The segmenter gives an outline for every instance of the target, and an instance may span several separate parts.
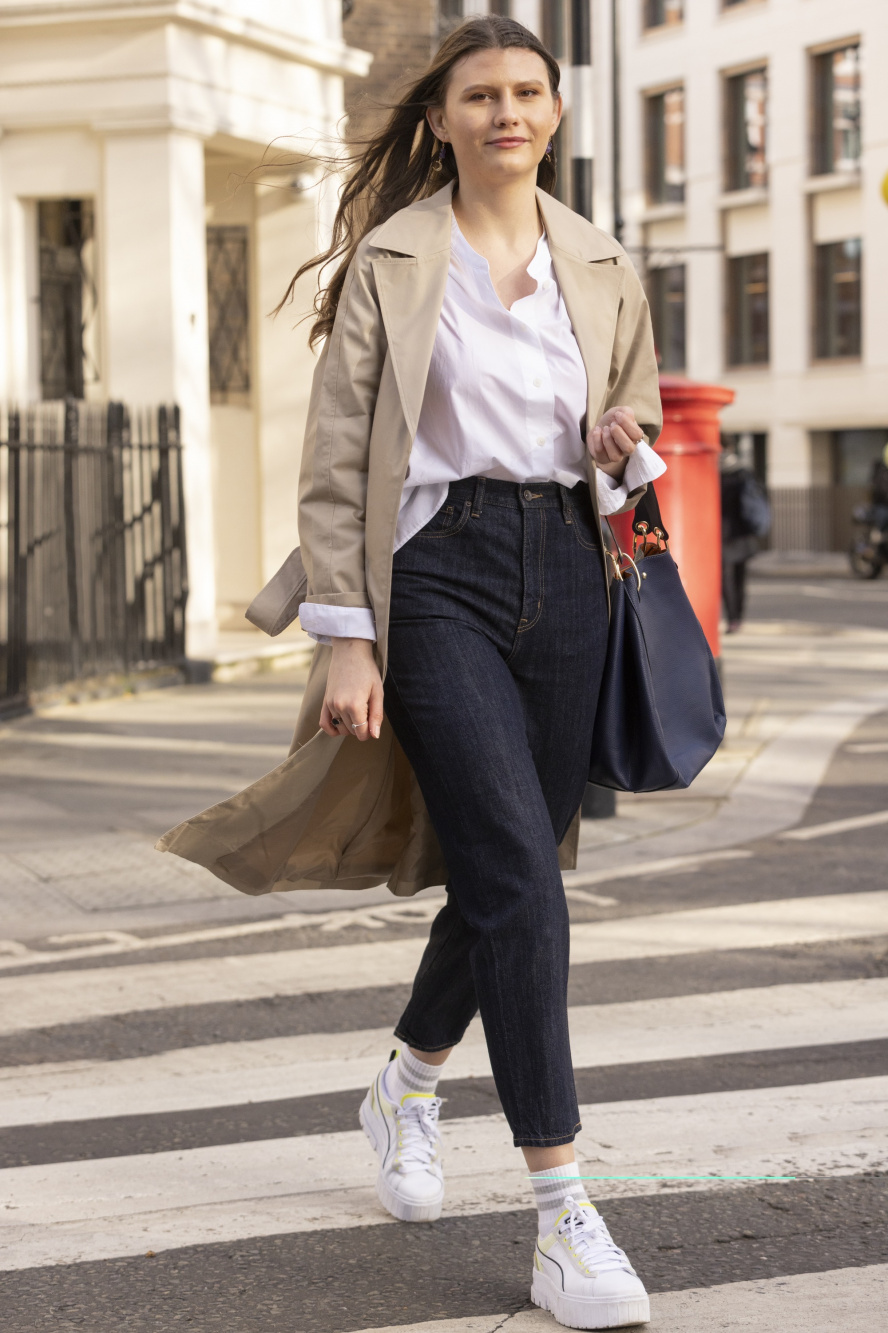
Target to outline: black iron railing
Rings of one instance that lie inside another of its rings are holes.
[[[183,659],[187,583],[181,451],[178,408],[164,407],[131,413],[122,403],[90,404],[71,400],[0,411],[0,700],[9,702],[69,681]]]

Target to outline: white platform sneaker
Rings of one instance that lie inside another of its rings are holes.
[[[649,1298],[624,1252],[613,1241],[601,1216],[588,1204],[577,1204],[569,1195],[565,1200],[565,1211],[558,1217],[553,1232],[538,1240],[535,1252],[531,1297],[535,1305],[550,1312],[561,1325],[576,1329],[606,1329],[646,1323],[650,1320]]]
[[[385,1092],[385,1067],[371,1085],[359,1110],[360,1125],[376,1151],[380,1163],[376,1186],[378,1198],[387,1211],[397,1219],[407,1222],[436,1221],[441,1215],[444,1193],[440,1139],[437,1126],[441,1099],[429,1094],[408,1093],[397,1103],[390,1101]]]

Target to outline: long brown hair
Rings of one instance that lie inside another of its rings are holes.
[[[559,64],[535,35],[518,22],[502,16],[493,15],[464,21],[445,38],[426,72],[407,89],[400,101],[393,105],[383,129],[353,145],[346,157],[345,181],[333,223],[329,248],[299,267],[275,313],[292,299],[298,279],[311,270],[341,260],[328,284],[319,288],[314,304],[315,318],[308,341],[312,347],[331,332],[347,270],[362,237],[402,208],[431,194],[458,176],[452,148],[447,146],[442,158],[438,158],[442,146],[426,121],[427,108],[443,106],[452,69],[463,58],[480,51],[516,48],[532,51],[546,63],[552,95],[558,92],[560,80]],[[537,184],[550,194],[555,189],[556,173],[554,155],[539,162]],[[337,159],[336,168],[342,170],[342,159]]]

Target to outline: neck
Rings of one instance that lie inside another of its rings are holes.
[[[495,237],[499,244],[521,249],[537,242],[543,231],[536,200],[535,177],[512,181],[493,187],[487,182],[481,183],[470,179],[460,180],[454,192],[453,207],[460,228],[469,240]]]

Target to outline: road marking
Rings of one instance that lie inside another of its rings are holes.
[[[154,752],[172,752],[193,755],[223,755],[264,758],[280,763],[287,757],[288,743],[264,743],[206,740],[99,732],[71,731],[48,731],[11,727],[0,728],[0,743],[21,744],[73,748],[77,750],[89,749]]]
[[[9,1033],[139,1011],[161,1010],[173,1007],[411,983],[426,942],[421,937],[372,943],[149,963],[0,978],[0,1033]],[[888,890],[754,902],[576,924],[571,929],[571,961],[576,964],[838,940],[885,933],[888,916]]]
[[[594,871],[618,870],[659,857],[694,856],[721,849],[731,849],[772,836],[800,824],[815,792],[822,784],[836,748],[848,740],[867,718],[888,708],[888,690],[838,700],[797,717],[750,762],[714,815],[704,821],[628,843],[594,849]],[[822,670],[823,644],[816,643],[815,665]]]
[[[789,830],[781,834],[781,838],[799,841],[805,841],[844,832],[876,826],[888,823],[888,810],[832,821],[822,824]]]
[[[647,1326],[651,1333],[695,1333],[716,1329],[723,1333],[805,1333],[817,1328],[841,1328],[844,1333],[874,1333],[888,1307],[888,1265],[874,1265],[675,1291],[657,1292],[651,1295],[652,1323]],[[508,1333],[551,1333],[555,1326],[550,1314],[536,1309],[519,1312],[430,1321],[364,1329],[360,1333],[495,1333],[502,1328]]]
[[[748,859],[754,855],[751,851],[743,849],[729,849],[636,862],[630,865],[590,871],[566,872],[563,877],[566,889],[627,878],[663,875],[684,871],[691,873],[712,862]]]
[[[7,1270],[104,1258],[279,1233],[356,1227],[394,1221],[378,1205],[373,1187],[374,1155],[360,1131],[8,1169],[3,1175],[6,1210],[0,1232],[0,1267]],[[594,1105],[582,1109],[586,1126],[577,1139],[579,1159],[591,1170],[616,1174],[669,1175],[781,1174],[841,1176],[888,1167],[888,1076],[884,1077],[821,1084]],[[446,1215],[472,1215],[530,1207],[525,1166],[512,1146],[502,1115],[443,1121],[442,1134],[448,1183]],[[698,1187],[689,1182],[612,1182],[595,1192],[600,1199]],[[729,1181],[698,1188],[734,1188]]]
[[[143,1114],[158,1114],[311,1096],[349,1090],[369,1084],[391,1048],[391,1028],[387,1027],[338,1033],[320,1033],[172,1050],[152,1057],[0,1069],[0,1127]],[[767,987],[603,1005],[575,1006],[569,1012],[574,1067],[593,1068],[840,1043],[888,1038],[888,978]],[[481,1023],[476,1019],[448,1062],[442,1092],[446,1097],[446,1080],[489,1077],[491,1071]]]
[[[337,909],[321,913],[297,912],[265,920],[143,937],[120,931],[87,932],[49,937],[48,943],[58,947],[36,950],[16,940],[0,940],[0,969],[103,956],[231,940],[289,930],[316,927],[323,933],[338,932],[350,927],[377,929],[393,924],[430,924],[443,903],[443,890],[411,899],[353,909]],[[601,898],[600,905],[613,905],[618,900]]]

